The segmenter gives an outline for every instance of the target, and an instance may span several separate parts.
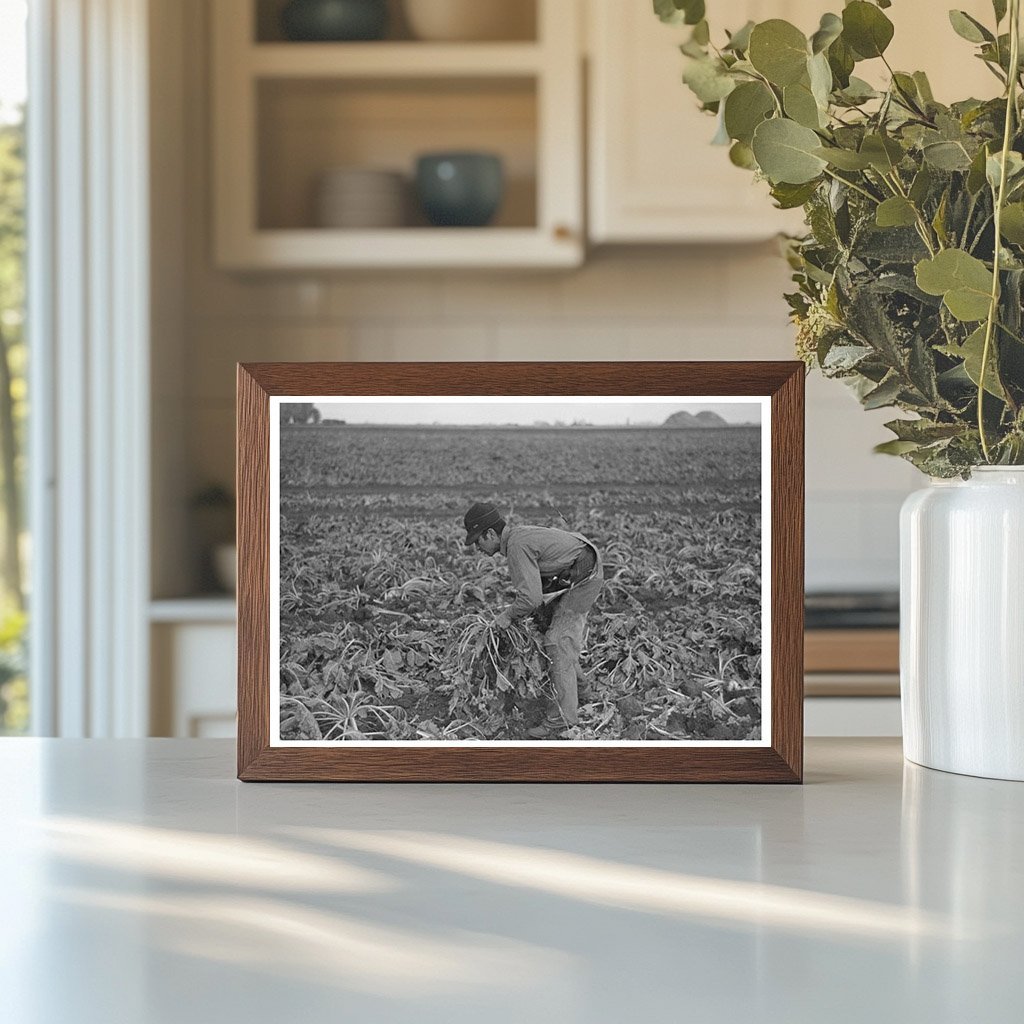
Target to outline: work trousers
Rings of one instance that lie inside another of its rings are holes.
[[[579,661],[588,613],[598,597],[604,582],[602,561],[598,552],[596,567],[590,578],[574,586],[564,595],[557,599],[551,623],[544,637],[544,648],[549,660],[549,669],[558,709],[557,714],[567,726],[577,724]]]

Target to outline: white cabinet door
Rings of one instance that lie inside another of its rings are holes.
[[[704,242],[768,238],[781,231],[799,231],[803,221],[798,211],[776,211],[764,183],[755,183],[750,173],[730,164],[727,148],[709,144],[716,131],[716,120],[700,112],[693,96],[681,81],[684,60],[677,47],[688,37],[689,27],[660,24],[647,0],[589,0],[589,233],[592,242]],[[817,12],[823,8],[821,0],[734,0],[716,4],[711,0],[708,5],[713,38],[722,38],[724,28],[737,29],[749,19],[788,17],[806,31],[817,24]]]
[[[661,25],[647,0],[586,0],[589,31],[589,234],[592,242],[699,242],[767,238],[781,231],[798,232],[803,226],[799,211],[776,211],[767,195],[767,186],[730,163],[726,148],[709,145],[717,124],[702,112],[681,79],[684,62],[677,46],[688,37],[688,27]],[[973,55],[974,47],[954,34],[945,7],[928,0],[901,0],[885,12],[895,23],[896,35],[887,55],[896,69],[928,71],[937,99],[947,102],[972,96],[986,97],[998,94],[998,83]],[[737,29],[748,19],[786,18],[810,35],[816,29],[821,13],[844,6],[824,0],[707,0],[713,39],[722,39],[724,28]],[[880,60],[859,64],[857,74],[879,84],[889,77]],[[990,0],[966,0],[955,5],[992,24]]]
[[[222,738],[235,736],[236,702],[236,633],[234,622],[174,621],[155,623],[151,636],[152,675],[153,735],[195,738]]]

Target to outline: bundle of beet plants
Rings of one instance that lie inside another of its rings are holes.
[[[515,738],[525,725],[525,713],[553,696],[547,680],[548,660],[541,646],[538,634],[528,626],[515,623],[507,629],[496,628],[492,617],[472,612],[452,622],[451,638],[445,652],[442,673],[446,679],[445,688],[450,690],[449,711],[452,716],[472,722],[482,738]]]

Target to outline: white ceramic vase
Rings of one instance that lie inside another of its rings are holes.
[[[983,467],[975,469],[970,480],[937,481],[908,497],[901,512],[901,606],[900,651],[904,754],[908,759],[923,766],[963,774],[1024,781],[1024,467]]]

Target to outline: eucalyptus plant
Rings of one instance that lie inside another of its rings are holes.
[[[808,232],[785,243],[797,291],[786,296],[797,331],[797,350],[807,365],[850,385],[866,409],[894,407],[909,415],[886,424],[896,437],[876,450],[903,457],[933,477],[967,476],[976,464],[1024,465],[1024,143],[1020,115],[1020,0],[995,0],[989,26],[958,10],[948,12],[952,29],[968,43],[998,83],[998,96],[944,104],[936,100],[924,72],[894,70],[885,56],[895,30],[885,12],[891,0],[851,0],[839,14],[825,13],[810,38],[786,20],[752,21],[713,44],[703,0],[654,0],[655,13],[665,22],[691,25],[683,79],[707,112],[718,118],[716,142],[728,145],[731,161],[767,180],[779,208],[803,207]],[[854,73],[864,61],[879,61],[887,71],[888,88],[877,90]]]

